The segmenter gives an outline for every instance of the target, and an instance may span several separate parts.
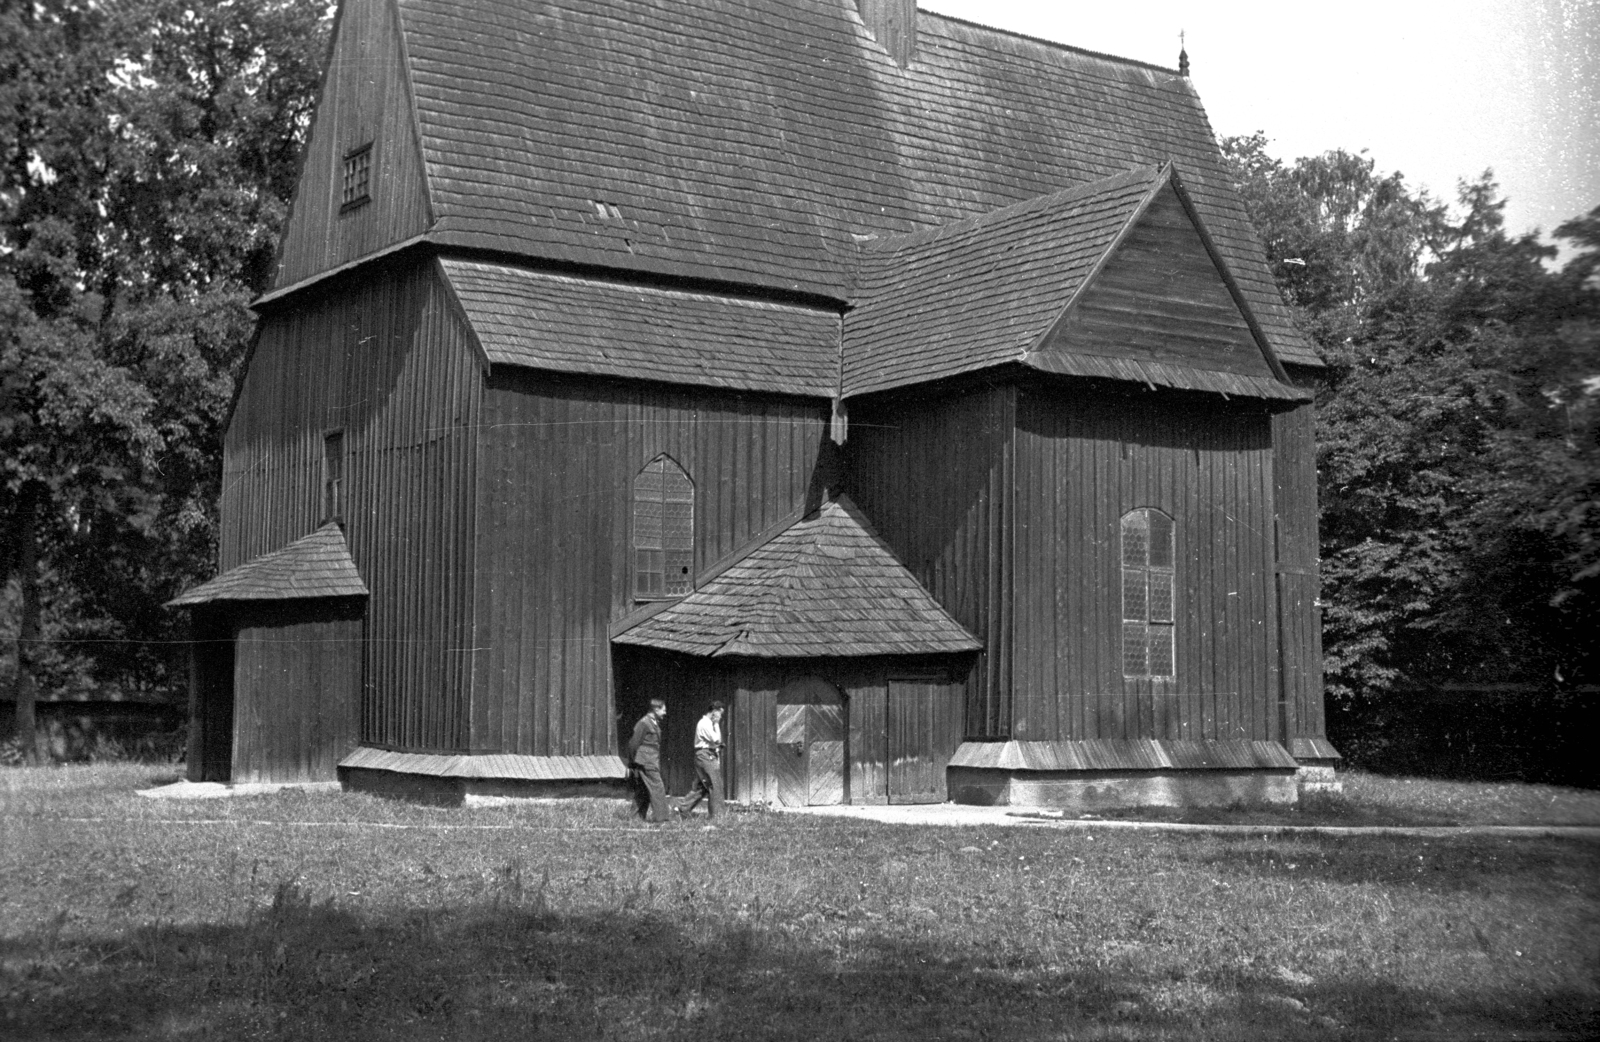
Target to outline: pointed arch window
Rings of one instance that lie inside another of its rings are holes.
[[[635,476],[633,484],[633,517],[634,587],[636,599],[646,600],[682,596],[692,591],[694,504],[694,486],[685,471],[667,455],[660,455]]]
[[[1174,659],[1175,631],[1173,602],[1175,582],[1174,524],[1171,517],[1154,508],[1140,508],[1125,514],[1121,520],[1122,599],[1122,655],[1125,678],[1171,679],[1175,676]]]

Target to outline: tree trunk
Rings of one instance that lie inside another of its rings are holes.
[[[21,613],[18,630],[14,695],[16,735],[26,764],[37,764],[40,760],[36,731],[35,706],[37,693],[36,664],[39,652],[40,622],[40,600],[37,545],[38,533],[37,513],[38,497],[35,487],[30,484],[21,489],[20,522],[17,528],[20,544],[17,548],[17,562],[21,596]]]

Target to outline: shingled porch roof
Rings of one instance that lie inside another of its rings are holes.
[[[167,602],[167,607],[189,607],[220,601],[257,601],[362,596],[369,593],[350,555],[340,525],[331,522],[284,547],[241,564]]]
[[[968,652],[980,649],[982,644],[938,605],[874,532],[850,499],[841,497],[787,529],[682,600],[612,639],[616,642],[709,657],[816,658]]]

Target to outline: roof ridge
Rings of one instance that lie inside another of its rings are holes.
[[[1040,45],[1046,49],[1071,53],[1168,74],[1187,79],[1180,70],[1137,59],[1112,54],[1051,40],[1015,30],[990,25],[920,7],[917,12],[918,18],[932,17],[954,24]]]
[[[945,237],[985,228],[1034,211],[1047,209],[1056,204],[1083,199],[1125,188],[1134,183],[1155,183],[1172,164],[1170,158],[1165,164],[1143,164],[1097,180],[1067,187],[1015,202],[984,213],[929,227],[919,228],[911,231],[864,240],[858,243],[859,250],[876,254],[911,246],[923,245]]]

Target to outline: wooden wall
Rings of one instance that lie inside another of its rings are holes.
[[[361,736],[365,743],[419,751],[465,750],[471,667],[472,553],[475,525],[471,492],[476,474],[475,442],[482,391],[482,365],[432,263],[379,270],[358,285],[347,284],[265,317],[225,440],[220,568],[227,569],[313,531],[322,520],[324,435],[335,428],[344,432],[344,523],[354,562],[372,594],[368,610],[368,650]]]
[[[1047,350],[1183,365],[1269,379],[1274,376],[1196,228],[1170,184],[1164,187],[1062,324],[1054,331]]]
[[[1282,737],[1277,710],[1278,673],[1273,573],[1273,463],[1270,416],[1260,404],[1162,393],[1124,395],[1042,385],[1023,394],[1018,409],[1015,475],[1016,503],[1011,567],[1017,576],[1013,646],[1014,705],[1011,737],[1020,740],[1091,739],[1272,739]],[[1124,679],[1121,663],[1120,518],[1137,507],[1156,507],[1175,519],[1175,679]]]
[[[1290,739],[1321,739],[1326,737],[1322,665],[1320,591],[1314,408],[1309,403],[1273,416],[1272,429],[1274,452],[1278,593],[1281,640],[1282,705],[1286,733]]]
[[[344,0],[340,7],[335,39],[290,216],[283,236],[275,287],[287,286],[426,231],[432,221],[406,71],[402,56],[394,0]],[[344,155],[365,142],[372,142],[371,202],[341,213]]]
[[[774,662],[751,660],[725,666],[732,697],[724,729],[731,759],[730,797],[753,802],[778,802],[777,770],[773,760],[778,692],[791,681],[811,674],[837,687],[844,697],[848,732],[846,753],[847,773],[845,801],[854,804],[882,804],[890,801],[890,718],[888,702],[891,683],[914,684],[927,704],[924,711],[913,716],[922,727],[915,737],[923,742],[932,763],[924,773],[936,780],[937,790],[919,793],[922,802],[945,800],[944,769],[962,739],[965,695],[962,680],[969,668],[970,655],[950,659],[838,659]]]
[[[1120,393],[1100,383],[1038,381],[1023,391],[1011,385],[970,389],[942,399],[888,398],[852,403],[848,489],[901,559],[952,614],[986,643],[967,685],[966,738],[1040,741],[1099,738],[1224,739],[1279,737],[1276,591],[1273,576],[1273,454],[1269,413],[1258,404],[1176,393]],[[1177,676],[1171,681],[1124,679],[1121,668],[1119,523],[1123,513],[1141,506],[1158,507],[1177,521]]]
[[[362,671],[364,602],[361,598],[330,600],[251,603],[239,607],[235,645],[233,783],[337,781],[336,764],[356,745]]]
[[[1016,391],[1010,384],[953,394],[867,399],[851,404],[846,489],[899,558],[950,614],[985,643],[968,682],[964,733],[970,738],[1005,738],[1010,734],[1010,642],[1013,571],[1001,564],[1010,558],[1012,534],[1009,512]]]
[[[890,774],[897,766],[890,756],[893,728],[928,754],[923,764],[900,763],[897,792],[918,781],[918,802],[946,800],[945,767],[963,738],[964,684],[972,656],[798,660],[714,660],[620,646],[615,649],[618,699],[618,732],[624,740],[652,697],[662,697],[670,706],[663,730],[663,774],[669,793],[686,794],[693,785],[692,728],[714,699],[727,706],[723,724],[728,797],[753,802],[778,801],[774,745],[778,693],[791,681],[808,676],[820,677],[841,691],[846,707],[846,801],[859,805],[891,802]],[[891,690],[900,699],[899,712],[890,714]],[[894,802],[912,802],[908,795]]]
[[[496,368],[490,379],[484,408],[482,469],[477,504],[475,681],[471,718],[471,749],[539,755],[604,754],[616,750],[609,625],[636,609],[631,578],[630,499],[633,477],[660,453],[669,454],[695,485],[694,567],[697,574],[737,551],[821,496],[816,465],[829,414],[828,402],[780,396],[745,394]]]

